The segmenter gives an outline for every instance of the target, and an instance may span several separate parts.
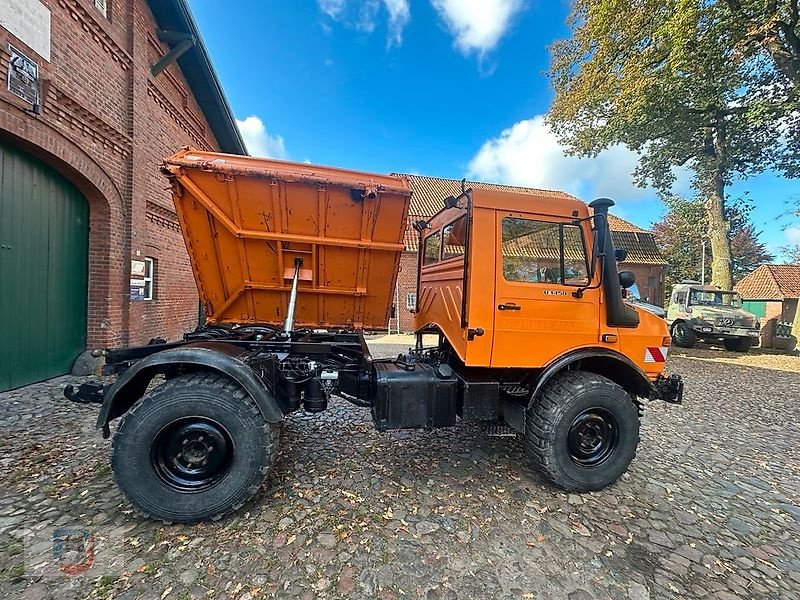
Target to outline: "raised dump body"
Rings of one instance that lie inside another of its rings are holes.
[[[165,160],[164,171],[172,180],[174,201],[208,323],[253,323],[278,325],[284,323],[297,259],[301,260],[295,320],[297,328],[373,329],[386,328],[398,269],[411,192],[406,178],[256,158],[183,150]]]

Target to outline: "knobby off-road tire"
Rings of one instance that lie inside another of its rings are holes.
[[[748,353],[752,345],[751,338],[737,338],[735,339],[727,339],[723,340],[724,348],[729,351],[733,351],[743,353]]]
[[[546,478],[556,486],[568,491],[582,491],[599,490],[615,482],[627,469],[635,455],[639,440],[639,421],[638,410],[632,399],[624,389],[612,381],[597,374],[581,371],[569,371],[558,375],[547,384],[529,408],[526,417],[526,430],[524,442],[526,453]],[[606,443],[599,443],[597,436],[600,432],[606,434]]]
[[[235,382],[217,373],[201,372],[176,377],[153,389],[136,403],[123,417],[113,439],[111,459],[115,480],[129,501],[148,517],[170,522],[188,523],[205,520],[216,520],[238,509],[255,494],[268,475],[277,453],[279,440],[279,425],[266,423],[252,398]]]
[[[674,324],[672,331],[672,338],[675,345],[682,348],[692,348],[695,344],[697,340],[696,334],[688,324],[684,322]]]

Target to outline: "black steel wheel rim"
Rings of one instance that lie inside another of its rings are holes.
[[[597,466],[604,463],[615,451],[619,444],[619,428],[616,418],[609,410],[599,407],[594,407],[585,410],[575,417],[570,427],[567,442],[570,459],[579,466],[588,468]]]
[[[681,323],[677,323],[675,327],[675,337],[681,338],[681,339],[685,337],[686,333],[686,328],[685,324]]]
[[[219,422],[203,417],[188,417],[174,421],[162,429],[155,438],[151,448],[150,459],[152,468],[160,480],[169,487],[182,492],[197,492],[209,489],[221,481],[229,471],[233,461],[234,447],[230,434]]]

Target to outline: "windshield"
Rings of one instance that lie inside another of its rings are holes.
[[[742,304],[742,300],[738,293],[722,291],[714,291],[692,290],[690,295],[689,304],[692,305],[723,306],[737,308],[741,308]]]

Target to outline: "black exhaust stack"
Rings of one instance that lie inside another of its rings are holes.
[[[589,204],[596,216],[596,242],[601,259],[601,277],[606,297],[607,317],[607,326],[612,327],[635,328],[639,325],[639,316],[635,310],[624,303],[622,293],[611,234],[608,222],[608,209],[615,204],[613,200],[606,198],[598,198]]]

